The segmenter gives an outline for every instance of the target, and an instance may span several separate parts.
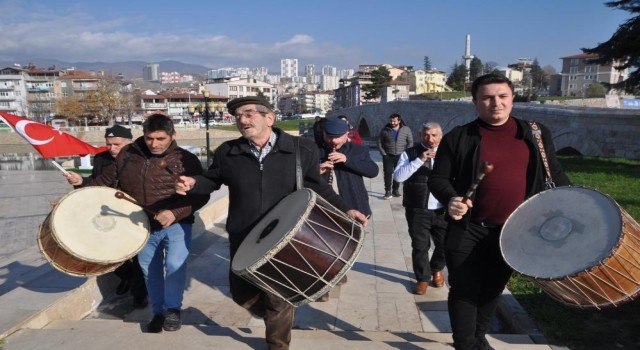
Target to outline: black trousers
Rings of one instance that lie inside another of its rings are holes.
[[[123,280],[129,280],[130,284],[130,292],[134,299],[141,300],[147,296],[147,291],[142,270],[139,264],[138,259],[137,255],[131,259],[127,260],[113,272]]]
[[[400,155],[384,155],[382,159],[383,163],[384,183],[385,192],[391,191],[391,190],[395,191],[399,191],[399,182],[393,181],[393,172],[400,158]]]
[[[499,247],[499,241],[500,227],[488,228],[470,222],[468,229],[462,236],[453,238],[448,234],[446,238],[445,247],[446,262],[449,274],[449,280],[450,288],[448,300],[448,306],[453,336],[455,350],[463,350],[472,349],[477,338],[484,337],[489,329],[491,320],[495,313],[500,296],[513,272],[503,259]]]
[[[411,238],[412,254],[412,263],[415,276],[417,281],[429,281],[431,277],[432,272],[443,270],[445,266],[445,261],[444,240],[447,224],[444,218],[444,209],[440,209],[436,211],[414,208],[405,208],[405,214],[408,225],[409,234]],[[429,252],[432,238],[434,243],[434,250],[431,259],[429,259]]]

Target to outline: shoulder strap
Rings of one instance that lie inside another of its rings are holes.
[[[296,143],[295,151],[296,161],[296,189],[299,190],[303,188],[301,162],[299,144],[299,137],[295,137]]]
[[[553,182],[548,161],[542,140],[542,133],[539,127],[535,121],[530,120],[529,123],[531,126],[533,136],[536,141],[544,166],[546,174],[545,184],[547,188],[554,188],[555,186],[554,182]]]
[[[117,163],[115,164],[116,168],[116,178],[112,187],[118,189],[119,186],[120,176],[122,172],[126,166],[131,156],[129,152],[125,152],[125,157],[122,168],[118,169],[117,167]]]

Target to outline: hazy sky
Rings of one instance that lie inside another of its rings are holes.
[[[314,63],[318,69],[324,65],[356,69],[358,64],[388,64],[422,67],[424,56],[429,56],[434,68],[448,71],[464,55],[465,35],[471,34],[471,52],[485,63],[492,61],[504,66],[521,58],[538,58],[541,66],[551,65],[559,70],[562,57],[579,53],[581,47],[592,47],[610,38],[620,24],[630,18],[630,13],[605,7],[604,1],[590,0],[405,0],[390,1],[370,0],[319,0],[313,1],[265,0],[193,0],[189,1],[95,0],[0,0],[0,61],[13,61],[24,64],[29,59],[48,58],[72,62],[111,62],[131,60],[153,61],[172,60],[204,65],[211,68],[267,66],[271,73],[279,71],[280,58],[298,58],[301,72],[305,64]]]

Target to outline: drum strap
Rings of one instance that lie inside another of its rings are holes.
[[[117,168],[117,162],[116,165],[116,178],[113,185],[113,188],[119,188],[120,175],[126,166],[130,158],[131,154],[129,152],[125,152],[125,157],[122,168],[120,169]]]
[[[299,138],[297,137],[295,138],[296,142],[295,152],[296,160],[296,189],[299,190],[303,188],[302,175],[301,161],[299,147]]]
[[[532,131],[533,136],[536,141],[544,166],[546,174],[545,184],[547,188],[555,188],[555,185],[552,179],[551,173],[546,154],[542,140],[542,134],[541,130],[535,121],[530,120],[529,123],[531,125]]]

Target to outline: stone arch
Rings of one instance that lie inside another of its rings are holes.
[[[564,130],[554,134],[553,141],[557,152],[562,149],[564,154],[568,154],[572,149],[576,152],[582,155],[600,156],[604,155],[601,149],[589,136],[582,134],[577,134],[571,131]]]

